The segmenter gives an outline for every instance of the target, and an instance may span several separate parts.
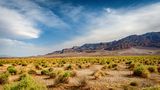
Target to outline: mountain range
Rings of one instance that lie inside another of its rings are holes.
[[[79,55],[85,55],[89,54],[102,55],[100,54],[107,55],[112,55],[135,54],[160,54],[160,32],[151,32],[141,35],[131,35],[126,37],[119,40],[114,41],[110,42],[95,43],[91,44],[85,44],[81,46],[75,46],[71,48],[68,48],[57,51],[52,52],[47,54],[48,56],[61,55]]]

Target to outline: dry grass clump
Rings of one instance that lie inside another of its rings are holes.
[[[159,72],[157,70],[157,66],[148,66],[148,71],[151,73],[156,72],[154,73]]]
[[[57,78],[55,77],[64,72],[63,70],[54,70],[48,74],[50,78],[54,78],[52,79]]]
[[[150,77],[150,73],[146,67],[147,66],[141,65],[136,67],[135,67],[133,71],[133,75],[135,76],[139,76],[145,78],[146,78]]]
[[[8,82],[9,74],[10,73],[6,72],[4,73],[0,73],[0,84],[4,84]]]
[[[68,84],[69,82],[69,78],[71,77],[71,73],[66,71],[62,73],[61,73],[57,76],[56,77],[54,83],[54,85],[63,84]]]
[[[27,75],[23,75],[21,78],[19,82],[15,82],[13,83],[7,84],[4,86],[4,90],[47,90],[46,86],[45,86],[42,84],[35,81],[30,75],[26,74]]]
[[[53,71],[49,74],[50,78],[54,78],[53,79],[57,76],[61,74],[68,73],[70,77],[76,77],[77,75],[77,74],[76,70],[68,71],[59,70],[55,70]]]
[[[160,90],[160,86],[154,86],[150,87],[148,87],[141,89],[144,90]]]
[[[0,66],[3,66],[3,64],[4,63],[0,62]]]
[[[36,64],[35,67],[37,70],[42,70],[42,67],[40,65]]]
[[[49,75],[50,71],[47,69],[45,69],[41,71],[41,75]]]
[[[109,75],[107,73],[101,70],[98,70],[96,71],[91,75],[94,76],[94,79],[98,79],[104,76]]]
[[[137,63],[132,62],[131,65],[130,63],[128,68],[131,70],[132,70],[136,67],[140,65],[141,64]]]
[[[71,64],[70,64],[66,66],[65,69],[66,70],[75,70],[76,68],[76,66]]]
[[[30,69],[28,72],[28,74],[37,74],[36,70]]]
[[[118,65],[115,63],[110,63],[108,66],[108,68],[113,69],[115,69]]]

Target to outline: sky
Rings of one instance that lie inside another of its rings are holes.
[[[65,48],[69,48],[74,46],[78,46],[82,45],[86,43],[90,43],[107,42],[120,39],[130,35],[137,34],[143,34],[149,32],[160,32],[160,0],[0,0],[0,56],[26,56],[41,55]]]

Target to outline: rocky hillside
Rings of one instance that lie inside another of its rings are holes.
[[[58,51],[53,52],[46,55],[57,54],[68,53],[81,52],[90,53],[100,51],[112,51],[119,50],[128,49],[134,47],[143,47],[156,48],[160,48],[160,32],[149,32],[151,33],[147,33],[142,35],[132,35],[121,39],[116,41],[108,42],[101,43],[89,44],[85,44],[81,46],[77,46],[70,48],[65,49]]]

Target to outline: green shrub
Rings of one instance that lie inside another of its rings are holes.
[[[43,75],[48,75],[49,74],[49,70],[42,70],[41,73]]]
[[[64,73],[64,71],[62,70],[55,70],[49,73],[50,78],[54,78],[59,75]]]
[[[0,66],[4,66],[3,65],[0,61]]]
[[[70,64],[66,66],[65,70],[72,70],[73,68],[74,67]]]
[[[0,84],[4,84],[8,82],[9,74],[10,73],[4,72],[6,73],[1,73],[0,76]]]
[[[157,72],[157,67],[155,66],[148,66],[148,67],[149,72],[153,73],[151,72]]]
[[[37,72],[36,71],[31,69],[31,70],[28,71],[28,74],[37,74]]]
[[[132,62],[129,66],[128,68],[131,70],[132,70],[136,67],[140,65],[141,64],[137,63]]]
[[[113,68],[117,67],[117,64],[115,63],[110,63],[108,67],[109,68]]]
[[[56,77],[54,84],[55,82],[55,85],[62,83],[68,83],[69,81],[69,77],[70,79],[71,73],[69,72],[65,72],[60,74]]]
[[[49,77],[54,79],[57,75],[58,74],[54,71],[53,70],[50,74],[49,72]]]
[[[145,66],[141,65],[139,67],[138,65],[135,69],[134,67],[133,75],[138,76],[145,78],[147,78],[151,75],[150,74],[148,70]]]
[[[31,76],[27,75],[23,76],[23,78],[20,78],[22,79],[18,82],[16,82],[11,84],[7,84],[4,86],[4,90],[47,90],[46,86],[45,86],[42,84],[36,82]]]
[[[47,69],[51,72],[55,69],[52,68]]]
[[[17,74],[17,71],[15,67],[13,66],[9,66],[7,69],[10,74]]]
[[[160,90],[160,86],[154,86],[152,87],[148,87],[141,90]]]

